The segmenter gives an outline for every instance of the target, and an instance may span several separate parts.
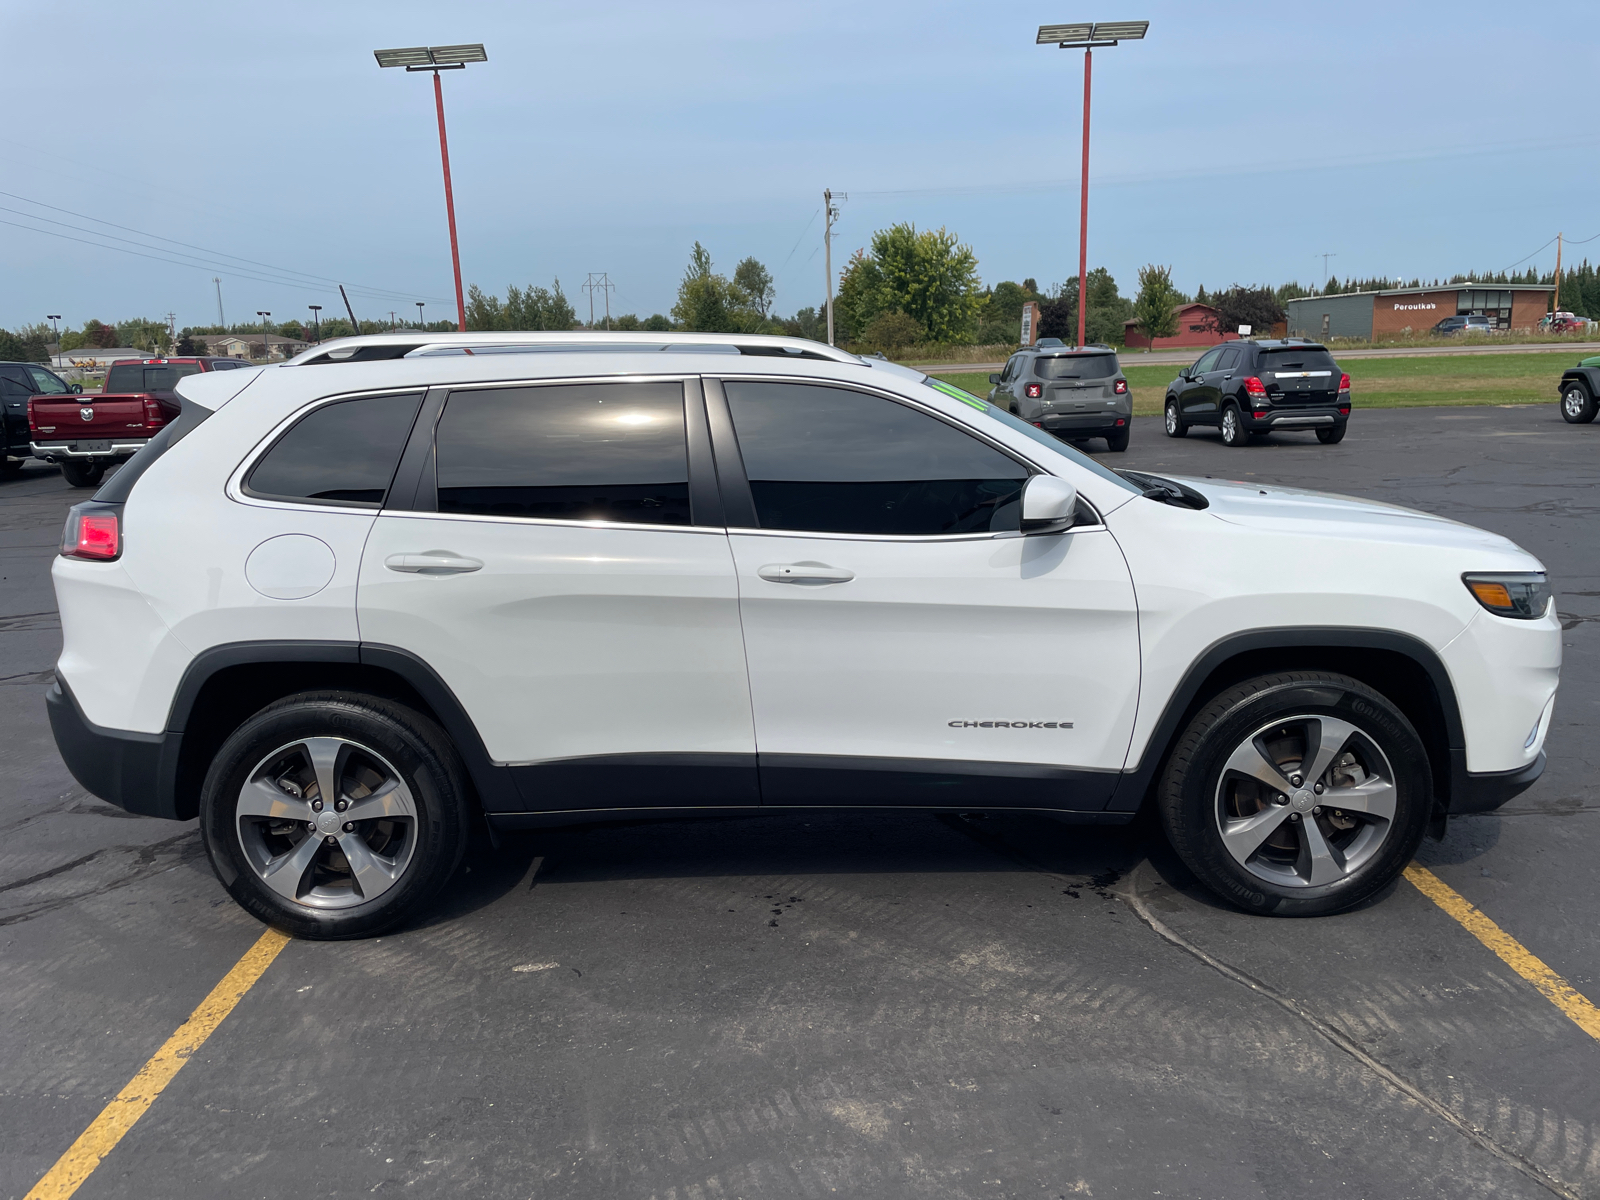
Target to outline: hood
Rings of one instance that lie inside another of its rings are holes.
[[[1497,561],[1480,569],[1542,569],[1530,555],[1503,536],[1433,514],[1373,500],[1273,485],[1183,477],[1182,482],[1207,498],[1212,516],[1232,524],[1279,533],[1301,532],[1313,536],[1342,536],[1364,541],[1460,548],[1494,554]],[[1508,556],[1519,560],[1514,566],[1502,560]]]

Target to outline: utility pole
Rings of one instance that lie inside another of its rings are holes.
[[[227,329],[223,309],[222,294],[220,288],[220,278],[215,276],[213,281],[216,288],[219,322],[222,332],[227,332]]]
[[[320,344],[320,312],[323,306],[314,304],[308,306],[313,313],[314,327],[315,331],[314,335],[314,339],[317,344]]]
[[[169,328],[169,342],[170,352],[176,348],[177,340],[175,322],[175,313],[169,311],[167,317]]]
[[[616,286],[609,281],[608,272],[589,272],[585,284],[581,287],[589,293],[590,320],[589,325],[592,332],[595,323],[593,298],[596,291],[601,291],[603,299],[605,327],[609,332],[609,294]]]
[[[361,331],[361,327],[355,315],[347,294],[343,284],[339,285],[342,298],[351,322],[352,328],[355,335],[360,335]]]
[[[395,332],[397,327],[396,320],[396,315],[394,310],[390,310],[391,322],[391,332]]]
[[[840,216],[840,210],[833,204],[834,196],[830,189],[824,189],[825,234],[824,239],[826,287],[826,320],[828,345],[834,345],[834,298],[833,293],[834,277],[831,265],[831,246],[833,222]],[[848,200],[847,194],[840,193],[838,199]]]
[[[1554,279],[1554,288],[1552,313],[1560,311],[1559,301],[1562,260],[1562,252],[1563,234],[1558,231],[1557,242],[1558,249]]]
[[[1324,289],[1326,289],[1329,276],[1328,269],[1328,259],[1332,257],[1338,256],[1337,252],[1325,252],[1314,256],[1323,258],[1324,264]]]

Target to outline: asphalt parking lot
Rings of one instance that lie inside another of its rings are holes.
[[[81,1197],[450,1195],[731,1200],[736,1197],[1600,1197],[1600,1043],[1408,881],[1357,912],[1305,922],[1255,918],[1218,906],[1138,830],[1059,826],[1043,818],[860,814],[570,828],[478,848],[428,922],[367,943],[290,943],[76,1193]],[[82,793],[57,758],[42,705],[61,638],[47,575],[66,506],[85,495],[34,467],[0,487],[0,963],[0,1196],[24,1197],[263,933],[213,880],[194,827],[131,817]],[[1418,860],[1592,1002],[1600,1002],[1600,748],[1590,734],[1600,709],[1600,426],[1565,425],[1549,406],[1359,411],[1339,447],[1296,433],[1233,451],[1205,431],[1174,442],[1143,418],[1117,467],[1263,481],[1368,496],[1449,515],[1512,537],[1547,563],[1566,627],[1566,662],[1544,779],[1498,813],[1457,820]]]

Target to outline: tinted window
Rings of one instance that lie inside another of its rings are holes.
[[[1191,373],[1203,373],[1214,369],[1221,354],[1222,347],[1217,347],[1208,352],[1198,361]]]
[[[1325,349],[1282,348],[1278,349],[1264,349],[1261,354],[1260,366],[1263,371],[1324,371],[1331,372],[1337,369],[1334,360]]]
[[[676,382],[551,386],[459,392],[450,397],[436,433],[439,511],[488,515],[680,525],[691,523],[682,385]]]
[[[761,528],[885,535],[934,535],[1020,529],[1020,493],[1029,472],[1014,460],[942,421],[895,402],[843,389],[801,384],[729,382],[726,389]]]
[[[378,508],[383,502],[421,400],[420,393],[337,402],[314,410],[283,434],[251,472],[244,488],[249,494],[265,498],[308,501],[314,503]]]
[[[131,363],[111,366],[103,390],[106,394],[117,393],[133,393],[172,390],[180,379],[201,372],[201,365],[193,363],[149,365]]]
[[[37,367],[29,367],[28,371],[32,379],[36,394],[65,394],[70,392],[69,386],[51,371]]]
[[[1037,377],[1047,379],[1100,379],[1112,377],[1119,370],[1116,355],[1096,354],[1040,357],[1036,361],[1034,370]]]
[[[1239,348],[1230,347],[1224,351],[1217,364],[1217,370],[1231,370],[1238,365],[1241,355]]]

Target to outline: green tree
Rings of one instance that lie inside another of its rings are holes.
[[[781,320],[778,324],[786,335],[822,342],[826,340],[826,330],[825,315],[816,308],[806,307],[798,310],[794,317]]]
[[[467,326],[470,331],[536,331],[547,330],[564,331],[572,329],[576,322],[576,313],[561,287],[559,279],[555,279],[551,290],[531,285],[524,289],[511,284],[504,302],[496,295],[484,293],[477,284],[469,285],[466,308]],[[446,322],[445,329],[454,328]]]
[[[914,319],[924,328],[927,341],[960,342],[974,335],[982,302],[976,258],[972,250],[944,228],[919,232],[913,223],[901,223],[873,234],[867,275],[863,282],[872,288],[871,312],[857,314],[869,320],[880,313],[898,311]]]
[[[696,240],[671,314],[682,329],[697,332],[744,332],[749,321],[740,319],[747,316],[742,290],[725,277],[714,272],[710,253]]]
[[[86,322],[83,330],[86,345],[100,349],[111,348],[117,345],[117,331],[115,327],[105,325],[97,319],[91,319]]]
[[[902,312],[896,311],[878,314],[862,331],[861,341],[882,351],[892,358],[899,357],[905,348],[921,341],[924,333],[923,326],[913,318]]]
[[[764,321],[768,318],[774,296],[774,287],[772,277],[763,264],[753,257],[748,257],[739,263],[735,270],[733,281],[735,285],[745,296],[747,306]]]
[[[1270,288],[1246,288],[1235,285],[1227,290],[1213,294],[1210,302],[1216,313],[1207,319],[1207,327],[1217,333],[1235,333],[1240,325],[1250,325],[1254,336],[1260,336],[1269,332],[1274,324],[1286,320],[1286,313]]]
[[[1133,316],[1138,322],[1140,329],[1151,344],[1157,338],[1169,338],[1177,333],[1177,306],[1180,301],[1177,289],[1171,283],[1171,268],[1152,264],[1139,269],[1140,290],[1133,304]]]

